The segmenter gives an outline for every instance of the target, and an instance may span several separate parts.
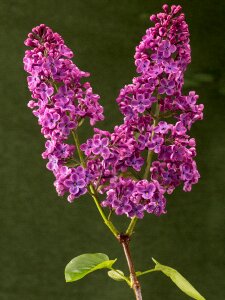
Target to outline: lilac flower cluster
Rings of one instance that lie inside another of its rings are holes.
[[[198,97],[195,92],[191,92],[186,96],[182,95],[182,89],[184,81],[184,72],[190,61],[189,33],[187,24],[179,6],[172,6],[169,12],[169,6],[163,5],[164,12],[149,17],[155,23],[154,27],[148,29],[140,44],[136,47],[135,62],[139,76],[134,78],[132,83],[122,88],[117,99],[120,109],[124,117],[124,124],[116,126],[112,134],[98,131],[93,138],[82,145],[82,149],[88,157],[88,164],[92,173],[96,188],[106,193],[106,198],[101,204],[112,209],[117,214],[125,214],[130,217],[135,216],[139,218],[143,217],[144,211],[158,215],[166,212],[166,206],[165,193],[172,193],[175,188],[183,183],[183,191],[190,191],[193,184],[198,183],[199,175],[194,159],[196,155],[195,142],[187,133],[195,121],[202,119],[203,105],[196,105]],[[149,162],[144,173],[145,151],[149,152]]]
[[[163,5],[163,12],[149,18],[156,24],[147,30],[136,50],[134,58],[138,76],[133,79],[132,83],[123,87],[120,92],[117,101],[124,118],[124,123],[115,127],[112,133],[95,128],[93,137],[88,139],[80,148],[85,156],[85,163],[78,167],[69,167],[65,165],[66,161],[73,156],[74,147],[63,143],[71,131],[75,131],[83,118],[89,117],[92,125],[97,121],[102,119],[102,109],[98,102],[98,96],[93,94],[89,83],[80,84],[80,79],[88,75],[80,71],[71,61],[72,54],[59,36],[43,25],[33,30],[25,44],[35,49],[27,51],[24,61],[26,70],[32,75],[28,77],[28,84],[34,99],[29,104],[42,127],[42,133],[48,139],[43,157],[49,159],[47,166],[56,176],[55,186],[60,196],[69,193],[69,202],[87,191],[87,185],[91,184],[96,191],[105,195],[101,203],[103,207],[107,207],[118,215],[124,214],[131,218],[135,217],[142,218],[145,212],[160,215],[166,212],[166,203],[165,194],[171,194],[176,187],[183,185],[184,191],[190,191],[193,184],[197,183],[200,176],[194,159],[196,155],[195,140],[187,134],[194,122],[203,118],[203,104],[197,104],[198,97],[193,90],[187,95],[183,95],[184,73],[191,60],[190,51],[188,26],[180,6],[174,6]]]
[[[42,24],[32,30],[24,44],[32,48],[26,51],[24,59],[24,68],[29,74],[28,79],[28,86],[32,94],[32,100],[28,102],[28,107],[32,109],[34,114],[38,119],[42,133],[47,140],[45,145],[46,149],[42,156],[44,159],[48,159],[47,168],[53,172],[56,178],[55,185],[59,196],[69,192],[68,200],[70,201],[86,192],[88,182],[86,170],[80,166],[75,168],[70,168],[65,165],[68,160],[73,158],[74,152],[74,146],[65,143],[72,131],[75,131],[81,122],[86,118],[90,118],[90,124],[94,125],[96,121],[103,120],[103,108],[98,102],[99,96],[93,93],[90,83],[86,82],[82,83],[82,79],[89,76],[89,74],[80,70],[71,60],[73,53],[65,44],[61,36],[54,32],[49,28]]]
[[[161,189],[161,186],[156,182],[150,182],[146,180],[133,180],[129,178],[115,177],[110,180],[110,188],[107,189],[107,196],[106,200],[101,203],[105,207],[109,207],[114,210],[117,215],[125,214],[130,217],[134,217],[143,218],[144,214],[144,211],[158,215],[164,212],[164,208],[166,203],[165,197],[161,195],[165,192]]]

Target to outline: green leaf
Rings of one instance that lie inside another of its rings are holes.
[[[123,278],[125,277],[124,273],[120,270],[111,270],[109,271],[108,272],[108,276],[114,280],[117,281],[122,281],[126,280]]]
[[[65,276],[66,282],[71,282],[76,281],[82,278],[88,274],[99,269],[103,269],[106,268],[110,269],[115,262],[117,260],[109,260],[109,258],[106,254],[100,253],[94,253],[92,254],[83,254],[72,259],[67,265],[65,269]]]
[[[166,275],[171,278],[172,281],[186,294],[192,298],[198,300],[205,300],[205,298],[201,295],[199,293],[181,274],[179,272],[172,268],[164,265],[162,265],[159,263],[153,258],[151,259],[156,263],[155,268],[156,269],[154,270],[161,271]]]

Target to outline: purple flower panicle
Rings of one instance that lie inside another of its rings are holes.
[[[43,24],[34,28],[25,41],[25,45],[32,48],[26,51],[24,59],[24,68],[29,74],[28,79],[28,86],[32,94],[32,99],[28,104],[37,118],[41,128],[41,132],[47,140],[46,145],[46,149],[43,155],[43,159],[48,159],[47,168],[53,172],[56,178],[55,186],[59,194],[69,193],[68,200],[71,201],[83,194],[86,193],[88,181],[85,170],[81,167],[70,169],[65,166],[67,161],[73,158],[74,154],[74,146],[65,143],[70,135],[72,130],[76,130],[80,121],[86,118],[90,118],[90,124],[93,125],[98,121],[103,120],[103,109],[99,102],[99,96],[93,93],[90,83],[81,81],[90,75],[80,70],[72,61],[73,53],[65,44],[63,40],[59,34],[53,32],[50,28]]]
[[[54,184],[59,195],[69,194],[68,198],[70,202],[81,195],[85,194],[90,183],[96,191],[104,195],[104,199],[101,203],[103,207],[107,207],[119,215],[125,214],[129,218],[136,217],[142,219],[145,213],[152,213],[158,216],[166,212],[166,194],[171,194],[177,186],[183,185],[183,191],[190,191],[193,184],[197,183],[200,177],[195,160],[196,152],[196,142],[188,133],[195,122],[203,118],[203,104],[197,104],[198,97],[193,90],[183,96],[184,73],[191,60],[189,38],[189,30],[180,6],[173,6],[163,5],[163,12],[149,18],[155,25],[148,29],[136,49],[134,57],[138,75],[133,79],[132,83],[124,86],[121,90],[117,99],[120,110],[124,117],[123,124],[115,126],[113,133],[94,128],[94,135],[81,145],[85,163],[79,165],[74,156],[75,147],[66,143],[71,131],[75,132],[83,119],[89,118],[91,126],[103,119],[103,108],[98,104],[99,96],[93,93],[90,83],[81,81],[90,74],[80,70],[71,60],[73,53],[64,43],[62,38],[45,25],[41,25],[33,29],[25,43],[32,50],[27,50],[24,60],[25,70],[29,73],[28,80],[28,86],[32,94],[32,99],[28,105],[32,110],[42,128],[41,131],[47,140],[45,151],[42,155],[44,159],[48,159],[47,168],[54,173],[56,180]],[[148,165],[144,162],[148,152]],[[72,161],[72,166],[67,162]]]

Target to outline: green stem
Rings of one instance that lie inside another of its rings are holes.
[[[89,188],[91,192],[92,197],[101,216],[103,220],[106,225],[110,230],[117,239],[119,235],[119,232],[110,220],[109,221],[101,207],[97,198],[96,192],[93,186],[90,183]]]
[[[104,212],[102,209],[101,205],[99,203],[96,193],[95,189],[91,183],[89,186],[90,193],[91,191],[91,195],[101,216],[103,220],[106,225],[110,230],[116,238],[118,238],[119,232],[115,227],[111,221],[109,221]],[[78,135],[76,131],[72,131],[72,133],[75,143],[78,153],[79,158],[82,166],[85,167],[86,165],[82,151],[80,149],[80,144]]]
[[[126,231],[126,235],[131,236],[133,233],[134,228],[138,219],[139,218],[136,217],[132,218],[132,219]]]
[[[154,152],[152,150],[148,150],[147,161],[147,163],[145,171],[143,178],[146,179],[148,178],[150,171],[150,170],[152,159]],[[153,138],[153,135],[152,136]]]
[[[152,272],[158,271],[160,271],[155,269],[151,269],[143,272],[140,272],[142,273],[138,275],[138,277]]]
[[[80,149],[80,145],[79,138],[77,132],[78,131],[73,131],[72,129],[72,133],[74,140],[78,153],[79,158],[81,163],[84,168],[86,164],[85,163],[84,157],[82,151]]]
[[[148,178],[150,172],[151,162],[152,164],[152,159],[154,152],[152,150],[148,150],[147,161],[147,163],[143,178],[146,179]],[[154,127],[156,127],[159,121],[159,111],[160,111],[159,107],[159,103],[157,101],[155,109],[155,113],[154,113],[156,118],[154,120],[153,125],[153,129],[151,137],[151,139],[153,138],[155,133],[154,131]]]

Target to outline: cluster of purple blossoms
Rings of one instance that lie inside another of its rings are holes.
[[[161,186],[156,182],[150,182],[144,179],[139,181],[128,178],[119,177],[115,177],[110,180],[110,185],[106,192],[107,196],[106,200],[102,202],[102,206],[109,207],[114,210],[117,215],[125,214],[130,217],[134,217],[143,218],[144,214],[144,211],[158,215],[164,212],[164,208],[166,203],[165,197],[161,195],[165,192],[161,190]]]
[[[43,25],[35,28],[25,44],[35,49],[27,51],[24,61],[26,70],[32,75],[28,77],[28,84],[34,99],[29,104],[42,127],[42,133],[48,139],[43,157],[49,159],[47,166],[56,176],[55,186],[60,196],[69,193],[69,202],[86,192],[88,184],[92,185],[98,193],[105,195],[101,206],[107,207],[118,215],[124,214],[131,218],[135,217],[142,218],[145,212],[157,215],[166,213],[166,203],[165,194],[171,194],[177,186],[183,185],[184,191],[190,191],[193,184],[197,183],[200,176],[194,159],[196,155],[195,140],[189,136],[188,132],[194,122],[203,118],[203,104],[196,104],[198,97],[193,90],[187,95],[181,95],[184,82],[184,73],[191,60],[190,51],[188,26],[180,6],[174,6],[163,5],[163,12],[149,18],[156,24],[147,30],[140,44],[136,47],[135,60],[138,76],[133,79],[132,83],[121,89],[117,101],[124,118],[124,123],[115,127],[113,133],[94,128],[94,136],[90,138],[80,147],[85,156],[85,165],[77,167],[68,167],[65,163],[69,158],[73,158],[74,147],[64,143],[71,132],[76,130],[81,120],[86,117],[90,117],[92,126],[97,121],[102,119],[102,109],[98,102],[98,96],[93,94],[89,83],[80,84],[80,80],[88,74],[79,70],[71,61],[72,53],[65,45],[60,36]]]
[[[93,93],[90,83],[86,82],[82,83],[82,79],[89,76],[89,74],[80,70],[71,60],[73,54],[71,50],[65,45],[63,40],[59,34],[55,33],[48,27],[43,24],[32,30],[24,44],[32,48],[26,51],[24,59],[24,68],[29,74],[28,79],[28,86],[32,94],[32,100],[28,102],[28,107],[32,109],[34,114],[38,119],[42,133],[47,140],[45,145],[46,149],[42,155],[44,159],[48,159],[47,168],[53,172],[56,178],[55,185],[59,196],[69,192],[68,200],[71,201],[75,198],[85,193],[89,182],[86,170],[80,166],[72,168],[67,167],[66,164],[71,158],[73,160],[75,147],[66,143],[72,131],[75,131],[81,122],[86,118],[90,118],[90,124],[93,125],[98,121],[103,120],[103,108],[98,102],[99,96]]]

